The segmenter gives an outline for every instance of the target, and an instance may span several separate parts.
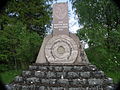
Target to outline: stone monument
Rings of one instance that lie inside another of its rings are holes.
[[[111,78],[106,77],[106,76],[103,71],[99,70],[95,65],[90,64],[85,53],[81,43],[80,43],[79,39],[76,35],[69,32],[68,17],[68,8],[67,3],[57,3],[59,4],[54,4],[53,9],[53,32],[52,34],[47,36],[44,40],[38,55],[36,62],[32,65],[30,65],[28,70],[24,70],[20,76],[16,76],[13,82],[10,84],[12,88],[12,90],[113,90],[113,86],[114,86]]]
[[[54,4],[53,7],[53,32],[52,34],[47,36],[44,40],[39,53],[37,59],[36,63],[57,63],[61,64],[59,63],[66,64],[89,64],[87,57],[82,47],[82,45],[79,40],[79,39],[76,35],[69,32],[68,10],[68,6],[67,3],[60,3],[58,4]]]

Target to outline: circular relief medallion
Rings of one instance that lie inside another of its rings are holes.
[[[47,59],[50,63],[72,63],[76,60],[78,53],[78,48],[76,42],[70,37],[66,35],[57,35],[59,36],[55,36],[48,41],[45,47],[45,55]]]
[[[62,4],[58,4],[55,8],[54,14],[56,18],[57,17],[59,19],[64,19],[67,14],[67,9],[66,5]]]

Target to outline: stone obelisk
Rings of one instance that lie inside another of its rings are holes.
[[[47,36],[44,40],[39,53],[37,58],[36,63],[60,63],[65,64],[63,63],[74,64],[87,64],[89,63],[86,55],[82,47],[82,45],[79,40],[79,39],[76,35],[69,32],[69,27],[68,10],[68,4],[66,3],[57,3],[59,4],[54,4],[53,7],[53,32],[52,34]]]

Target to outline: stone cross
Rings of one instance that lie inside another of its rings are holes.
[[[54,4],[53,7],[53,35],[63,34],[67,34],[68,36],[69,32],[68,30],[69,30],[68,14],[68,4],[66,3],[57,3],[59,4]]]

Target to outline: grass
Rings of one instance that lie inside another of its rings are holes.
[[[0,76],[2,80],[3,83],[6,84],[7,84],[13,81],[16,76],[20,75],[20,74],[22,70],[9,70],[11,71],[4,72],[0,74]]]
[[[118,72],[107,72],[104,74],[108,75],[106,76],[112,78],[114,83],[116,83],[120,82],[120,71]]]

